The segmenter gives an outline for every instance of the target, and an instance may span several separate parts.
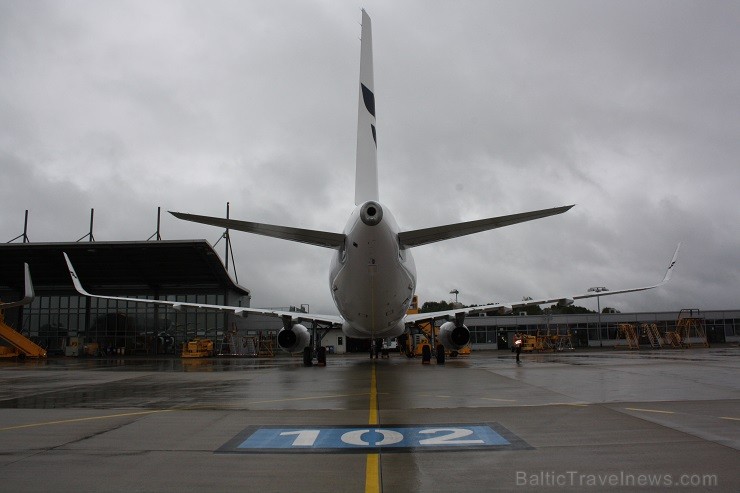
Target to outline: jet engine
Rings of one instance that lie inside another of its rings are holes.
[[[300,324],[295,324],[289,329],[283,328],[278,332],[277,339],[278,344],[282,350],[291,353],[301,352],[306,347],[310,345],[310,334],[307,328]]]
[[[447,348],[455,350],[460,349],[469,343],[470,339],[470,330],[464,325],[456,326],[455,322],[445,322],[439,329],[438,340]]]

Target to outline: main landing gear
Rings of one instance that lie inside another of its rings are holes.
[[[435,348],[434,354],[436,361],[437,365],[444,365],[446,357],[444,345],[440,344]],[[430,364],[431,362],[433,352],[431,346],[427,344],[422,345],[422,364]]]
[[[313,352],[312,347],[308,346],[303,349],[303,363],[305,367],[310,367],[314,365],[313,358]],[[326,347],[322,346],[317,349],[316,354],[316,366],[325,367],[326,365]]]

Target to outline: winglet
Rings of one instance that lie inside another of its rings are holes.
[[[24,263],[24,296],[21,300],[13,302],[5,303],[0,303],[0,308],[4,309],[22,306],[29,304],[35,299],[35,294],[32,281],[29,267],[27,263]]]
[[[25,290],[25,294],[23,299],[21,301],[22,304],[28,304],[32,302],[35,297],[35,294],[29,267],[28,263],[24,263]]]
[[[85,296],[94,296],[89,293],[85,291],[81,284],[76,272],[66,252],[63,252],[64,257],[67,264],[70,275],[74,286],[77,291],[81,294]]]
[[[360,80],[358,114],[355,198],[355,206],[370,200],[379,201],[377,165],[377,142],[374,85],[371,21],[367,13],[363,8],[362,14]]]
[[[672,275],[673,270],[676,264],[678,259],[679,251],[681,244],[681,242],[679,242],[670,263],[668,267],[664,277],[660,284],[664,284],[668,282]]]

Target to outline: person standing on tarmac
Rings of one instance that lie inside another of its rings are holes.
[[[520,356],[522,348],[523,342],[523,337],[521,333],[516,333],[514,337],[514,343],[516,355],[516,362],[520,364]]]

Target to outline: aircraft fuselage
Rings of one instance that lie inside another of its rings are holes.
[[[404,333],[403,319],[410,305],[416,286],[416,268],[410,251],[401,248],[398,239],[399,227],[389,210],[375,201],[368,201],[355,208],[345,227],[346,241],[344,247],[338,249],[332,260],[330,271],[330,287],[335,304],[344,320],[343,330],[348,336],[362,338],[375,338],[394,337]]]

